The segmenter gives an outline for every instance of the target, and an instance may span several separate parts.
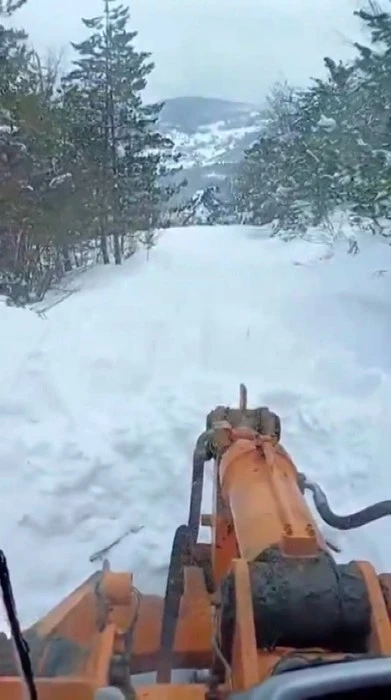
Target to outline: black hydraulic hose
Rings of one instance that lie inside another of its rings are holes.
[[[166,589],[164,600],[159,652],[157,666],[157,683],[170,683],[173,664],[174,645],[180,606],[181,598],[184,592],[184,567],[189,564],[191,557],[191,547],[192,543],[191,534],[188,526],[182,525],[177,528],[173,541],[167,578]]]
[[[38,694],[30,657],[30,651],[27,643],[23,636],[20,626],[15,603],[7,561],[4,552],[0,549],[0,587],[11,631],[12,638],[23,679],[27,687],[29,700],[38,700]]]
[[[198,437],[193,454],[193,463],[191,492],[188,523],[177,528],[173,541],[165,593],[160,641],[160,647],[157,666],[157,683],[169,683],[171,679],[171,672],[173,664],[173,656],[174,644],[181,599],[184,593],[184,569],[193,559],[193,547],[197,543],[200,525],[204,472],[204,464],[212,458],[209,441],[210,431],[206,430]]]
[[[210,460],[212,456],[209,451],[208,444],[209,433],[206,431],[201,434],[197,440],[193,455],[193,465],[191,491],[188,524],[192,537],[193,542],[197,542],[199,532],[202,500],[203,489],[204,469],[205,462]]]
[[[306,489],[312,492],[314,503],[318,512],[324,521],[329,525],[340,530],[348,530],[358,528],[382,518],[391,515],[391,500],[382,501],[378,502],[352,514],[342,516],[334,513],[330,508],[326,495],[319,485],[315,482],[308,481],[304,475],[299,474],[299,484],[303,492]]]

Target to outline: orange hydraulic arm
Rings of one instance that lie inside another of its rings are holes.
[[[311,489],[318,511],[330,522],[343,529],[359,525],[391,512],[388,501],[351,516],[341,517],[332,514],[322,491],[300,474],[280,442],[280,418],[264,407],[248,410],[245,386],[241,386],[240,408],[218,407],[207,416],[206,430],[198,439],[194,453],[191,497],[188,523],[175,532],[164,597],[140,594],[130,573],[111,573],[107,562],[45,617],[24,632],[33,669],[32,683],[39,700],[110,700],[107,687],[112,686],[127,700],[222,700],[257,686],[271,700],[276,686],[280,700],[293,700],[293,696],[281,695],[280,682],[289,690],[290,678],[302,690],[294,697],[306,700],[315,696],[313,688],[327,681],[330,687],[386,687],[391,691],[391,665],[384,667],[384,657],[391,656],[391,574],[378,575],[368,561],[336,564],[304,498],[305,489]],[[0,692],[2,700],[19,700],[22,686],[13,646],[5,637],[0,638]],[[213,461],[214,489],[212,514],[200,514],[205,464]],[[176,668],[204,672],[204,677],[175,684],[172,673]],[[211,528],[210,544],[198,541],[200,524]],[[138,683],[138,674],[156,671],[156,682]],[[307,692],[301,680],[305,675]]]

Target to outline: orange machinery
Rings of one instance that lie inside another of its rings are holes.
[[[175,534],[164,597],[140,594],[130,573],[112,573],[107,563],[21,636],[4,556],[0,562],[3,595],[10,617],[14,640],[0,639],[0,700],[19,700],[22,693],[34,700],[85,700],[118,698],[146,700],[222,700],[228,697],[251,700],[309,700],[316,697],[337,698],[391,697],[391,574],[378,575],[371,564],[362,560],[337,565],[303,495],[306,488],[312,491],[317,508],[326,521],[342,529],[359,526],[391,512],[390,502],[383,502],[355,514],[341,517],[333,514],[321,489],[301,475],[280,442],[280,419],[266,408],[248,409],[245,386],[241,385],[239,408],[218,407],[208,415],[206,429],[197,442],[194,453],[192,487],[188,524],[180,526]],[[204,465],[214,461],[213,514],[201,515]],[[211,527],[211,544],[198,542],[199,524]],[[188,682],[174,682],[173,673],[177,669],[189,669]],[[140,684],[137,674],[154,673],[148,683]]]

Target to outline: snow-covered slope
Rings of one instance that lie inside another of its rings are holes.
[[[246,119],[239,119],[245,124],[237,125],[228,123],[223,119],[207,124],[200,125],[194,132],[189,134],[174,127],[168,133],[174,142],[177,149],[182,155],[181,163],[185,170],[199,166],[207,166],[227,164],[238,161],[244,150],[256,137],[260,130],[260,118],[257,112],[252,111],[245,115]]]
[[[250,104],[217,99],[196,97],[184,97],[167,100],[162,112],[160,125],[163,131],[172,138],[178,151],[182,154],[181,163],[185,171],[185,175],[189,181],[188,193],[192,194],[198,189],[211,184],[221,184],[232,171],[243,155],[244,150],[250,146],[262,129],[265,123],[261,108]]]
[[[302,471],[320,481],[337,511],[345,512],[391,494],[390,449],[391,401],[391,248],[373,237],[363,242],[360,255],[347,255],[345,242],[336,247],[333,255],[324,243],[298,241],[287,243],[265,237],[267,231],[238,227],[167,230],[147,261],[143,252],[119,268],[96,268],[83,275],[82,289],[48,312],[45,318],[0,304],[0,435],[1,545],[8,557],[21,619],[25,625],[48,609],[92,571],[89,555],[131,527],[141,531],[126,538],[110,555],[112,566],[135,570],[137,586],[159,591],[163,585],[174,529],[187,518],[193,441],[204,427],[205,414],[217,404],[237,402],[239,381],[247,382],[251,405],[267,403],[282,416],[283,441]],[[338,537],[345,557],[371,557],[378,567],[390,569],[389,524],[384,521]]]
[[[169,133],[177,149],[182,155],[181,163],[186,170],[197,166],[209,166],[225,164],[237,161],[247,145],[256,137],[260,130],[260,123],[252,123],[242,126],[229,126],[223,119],[199,127],[194,133],[190,134],[183,132],[176,128],[171,129]],[[249,114],[249,122],[255,121],[255,117],[250,119]]]

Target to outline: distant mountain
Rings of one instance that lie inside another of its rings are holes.
[[[185,170],[183,174],[188,180],[189,184],[182,196],[187,197],[210,185],[218,185],[222,192],[229,190],[229,179],[243,155],[244,150],[249,147],[261,131],[266,122],[260,106],[215,98],[209,98],[189,96],[167,99],[160,115],[160,127],[163,132],[171,137],[177,148],[183,155],[182,164]]]
[[[258,108],[254,105],[215,98],[193,97],[184,97],[172,98],[165,101],[161,114],[162,123],[169,129],[176,129],[190,135],[196,132],[200,127],[204,127],[217,122],[224,121],[228,123],[232,122],[233,126],[246,125],[250,115],[259,113]]]

